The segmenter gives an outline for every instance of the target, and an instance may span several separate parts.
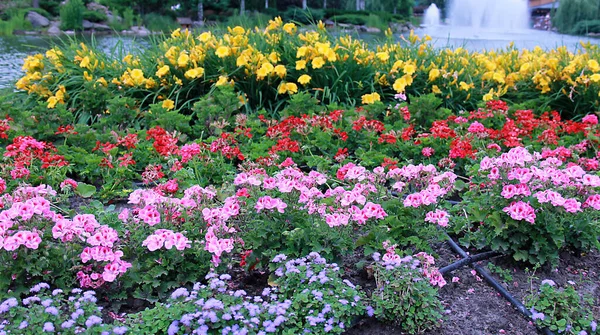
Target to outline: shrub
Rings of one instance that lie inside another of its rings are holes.
[[[84,29],[82,24],[85,7],[81,0],[71,0],[60,9],[61,30],[74,30],[79,31]]]
[[[308,9],[304,10],[300,8],[293,7],[289,7],[282,15],[285,21],[293,21],[298,22],[304,24],[309,24],[318,22],[319,20],[323,20],[324,16],[324,11],[321,9]]]
[[[559,32],[568,33],[572,31],[579,22],[590,20],[596,20],[600,19],[600,4],[595,0],[562,0],[552,19],[553,25],[557,28]]]
[[[574,283],[560,288],[553,280],[543,280],[537,292],[533,292],[525,298],[525,305],[529,307],[532,314],[532,318],[539,328],[548,327],[551,331],[563,334],[579,335],[588,334],[597,334],[598,322],[594,320],[593,307],[598,305],[594,297],[581,297],[579,293],[575,290]]]
[[[394,247],[389,247],[380,261],[378,253],[373,255],[376,261],[373,269],[377,287],[371,296],[372,312],[377,319],[397,324],[401,326],[403,330],[411,334],[421,333],[436,326],[442,318],[442,305],[437,296],[436,285],[442,287],[446,283],[437,269],[433,267],[434,261],[432,257],[424,253],[420,253],[414,256],[401,257],[395,253]]]
[[[570,32],[571,34],[580,35],[585,35],[589,33],[600,33],[600,19],[595,19],[597,20],[586,20],[577,22]]]
[[[86,10],[85,10],[82,15],[83,19],[87,20],[91,22],[99,23],[100,22],[104,22],[108,20],[108,16],[104,13],[96,11]]]
[[[102,319],[101,307],[96,304],[97,299],[94,291],[83,291],[79,289],[74,289],[68,292],[58,289],[50,291],[50,286],[45,283],[39,283],[30,288],[30,295],[23,299],[9,298],[0,303],[0,317],[3,321],[1,333],[6,334],[33,334],[52,333],[59,329],[61,334],[74,334],[83,333],[92,335],[109,334],[124,334],[127,329],[126,327],[115,327],[105,324]]]
[[[179,26],[173,18],[155,13],[150,13],[143,16],[143,23],[145,27],[151,31],[161,31],[166,32],[171,31],[178,28]]]
[[[334,22],[341,23],[357,25],[365,25],[367,21],[368,16],[359,14],[344,14],[342,15],[338,15],[334,16],[331,18]]]
[[[563,147],[531,153],[523,147],[516,147],[498,157],[484,157],[480,163],[471,167],[469,175],[476,176],[471,178],[471,189],[462,197],[466,205],[466,216],[458,226],[466,233],[465,242],[471,242],[478,247],[488,246],[493,250],[501,251],[512,255],[515,260],[533,263],[557,263],[560,251],[566,248],[574,248],[580,250],[588,250],[600,247],[597,237],[600,233],[600,195],[596,193],[600,182],[600,177],[592,172],[587,172],[577,164],[571,162],[564,167],[565,152],[572,152]]]

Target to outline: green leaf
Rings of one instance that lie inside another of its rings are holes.
[[[96,188],[95,186],[83,183],[78,183],[78,185],[76,189],[75,188],[75,193],[84,198],[88,198],[95,194],[96,192]]]

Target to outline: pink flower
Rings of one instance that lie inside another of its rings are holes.
[[[485,132],[485,128],[484,125],[476,121],[469,126],[468,131],[472,133],[481,133]]]
[[[599,124],[598,123],[598,119],[596,115],[590,114],[586,116],[582,119],[583,124],[584,123],[587,123],[593,125]]]
[[[118,217],[121,221],[125,223],[128,220],[130,213],[129,209],[125,208],[119,213]]]
[[[37,249],[42,240],[41,239],[37,232],[25,232],[24,240],[23,243],[27,248],[32,249]]]
[[[61,182],[60,187],[61,190],[65,190],[67,187],[71,187],[72,189],[76,189],[78,185],[78,183],[72,179],[68,178]]]
[[[452,282],[455,283],[459,282],[460,278],[458,277],[452,277]]]
[[[337,213],[333,213],[335,214],[328,214],[325,216],[325,220],[327,224],[331,227],[344,226],[348,225],[349,217],[348,215]]]
[[[422,149],[422,154],[423,156],[428,157],[432,156],[435,152],[436,151],[432,148],[430,147],[426,147]]]
[[[147,247],[149,251],[154,251],[159,249],[163,246],[164,242],[164,238],[158,235],[150,235],[143,241],[142,245]]]
[[[440,210],[439,209],[434,212],[430,211],[426,215],[425,221],[437,224],[443,227],[447,227],[449,222],[449,215],[446,211]]]
[[[277,198],[272,198],[268,196],[263,196],[258,199],[255,208],[257,211],[257,213],[264,209],[268,210],[272,210],[276,209],[279,213],[284,213],[284,209],[287,208],[287,204],[281,200]]]
[[[150,205],[146,205],[145,207],[140,210],[138,215],[140,219],[141,219],[147,224],[151,226],[155,225],[160,223],[161,219],[160,218],[160,214],[156,208],[154,206]]]
[[[22,239],[19,238],[15,236],[7,236],[4,240],[4,249],[7,251],[13,251],[17,249],[22,243]]]
[[[600,210],[600,195],[596,194],[596,195],[589,196],[582,206],[586,207],[591,207],[597,210]]]
[[[535,223],[535,219],[536,217],[534,208],[528,203],[521,201],[517,202],[513,202],[510,206],[504,208],[503,211],[509,215],[513,219],[518,221],[523,220],[527,221],[531,223]]]

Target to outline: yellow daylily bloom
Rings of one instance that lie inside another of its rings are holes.
[[[309,83],[310,82],[312,78],[308,75],[307,74],[303,74],[298,78],[298,82],[303,85],[305,85]]]
[[[163,101],[162,106],[164,108],[167,110],[171,110],[175,108],[175,105],[173,100],[167,99]]]

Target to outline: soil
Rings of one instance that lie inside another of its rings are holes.
[[[446,275],[448,284],[439,290],[439,295],[445,309],[444,318],[439,328],[428,331],[425,335],[490,335],[494,334],[531,335],[541,334],[531,322],[511,305],[490,286],[471,272],[471,266],[466,266]],[[477,263],[494,276],[512,294],[522,302],[531,291],[531,286],[536,291],[542,279],[552,279],[559,285],[564,285],[569,281],[575,282],[579,293],[592,295],[597,302],[594,313],[596,319],[600,319],[600,252],[595,251],[584,255],[575,255],[571,253],[563,253],[558,268],[545,267],[533,273],[526,271],[525,265],[516,263],[509,257],[503,256]],[[371,319],[364,319],[346,333],[348,335],[389,335],[404,334],[400,328]],[[436,262],[440,268],[460,259],[444,242],[433,246],[437,254]],[[347,273],[368,292],[373,289],[373,284],[365,280],[366,274],[359,271],[353,271]],[[501,270],[489,271],[486,263],[492,263]],[[459,282],[452,282],[453,277],[459,278]]]

